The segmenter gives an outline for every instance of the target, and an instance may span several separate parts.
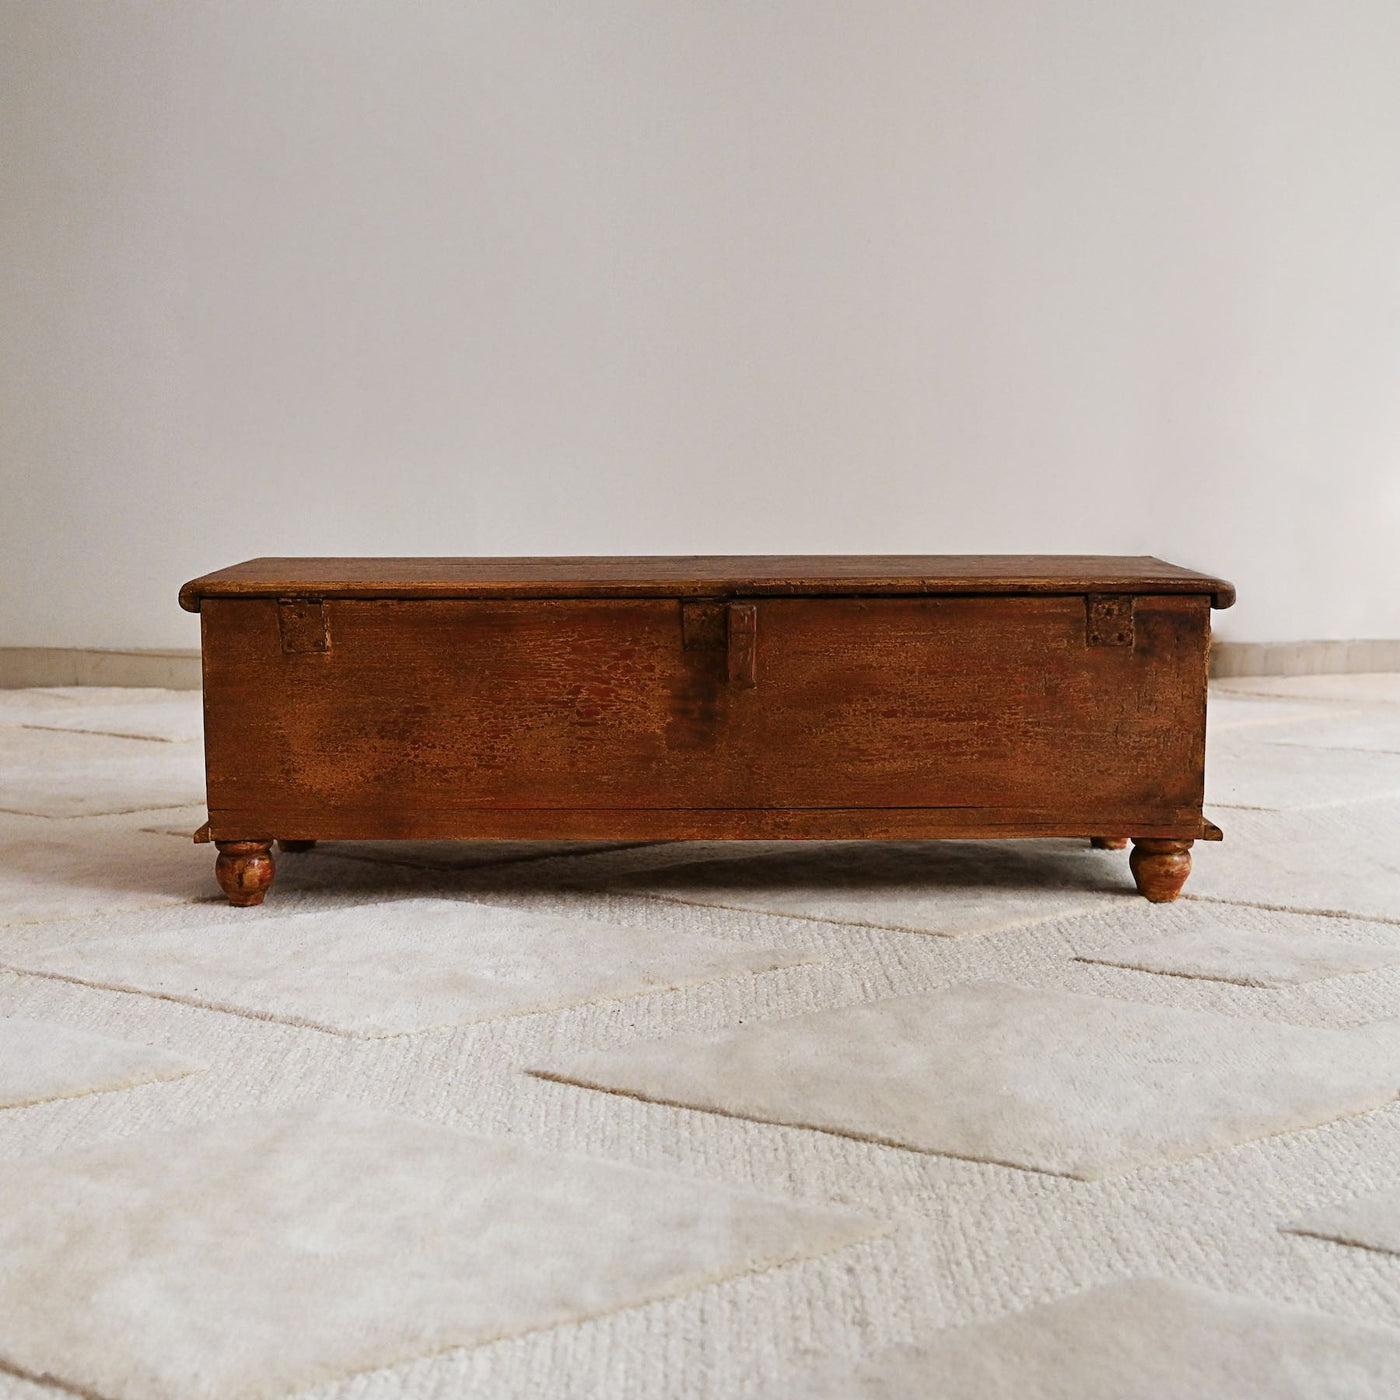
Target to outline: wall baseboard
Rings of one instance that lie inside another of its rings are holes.
[[[0,647],[0,688],[76,686],[151,687],[198,690],[201,686],[200,653],[194,649],[161,650],[27,647]]]
[[[72,686],[121,686],[199,689],[201,684],[200,654],[196,649],[163,650],[19,647],[0,647],[0,688]],[[1400,671],[1400,639],[1305,641],[1283,643],[1217,642],[1212,645],[1211,674],[1218,677]]]
[[[1371,640],[1320,640],[1272,643],[1252,642],[1215,642],[1211,648],[1211,675],[1217,677],[1273,676],[1400,671],[1400,639],[1375,639]]]

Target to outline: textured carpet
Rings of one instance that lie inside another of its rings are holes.
[[[116,710],[133,713],[155,707],[182,714],[187,730],[192,719],[198,725],[202,711],[202,700],[198,692],[145,688],[71,686],[21,689],[0,689],[0,726],[34,726],[67,728],[76,718],[78,730],[99,730],[99,723],[88,722]],[[197,729],[185,737],[194,738],[200,736]]]
[[[945,1331],[922,1346],[903,1348],[854,1367],[821,1367],[774,1395],[773,1400],[998,1400],[1389,1400],[1400,1374],[1400,1331],[1356,1324],[1348,1320],[1160,1280],[1142,1280],[1098,1288],[995,1323]]]
[[[0,699],[0,723],[15,722],[35,728],[174,742],[202,740],[202,702],[199,692],[166,690],[81,687],[64,687],[41,691],[6,692],[9,696],[22,697],[7,704]]]
[[[432,869],[455,870],[563,855],[582,855],[637,847],[645,843],[618,842],[512,841],[508,840],[444,841],[391,840],[320,843],[308,851],[277,852],[279,858],[286,857],[288,864],[279,868],[305,874],[318,872],[325,860],[355,859]],[[186,838],[204,821],[203,808],[177,809],[169,819],[148,828],[157,833]]]
[[[1214,899],[1234,904],[1247,903],[1275,909],[1356,917],[1379,922],[1400,922],[1400,846],[1395,837],[1400,828],[1400,797],[1334,803],[1307,811],[1217,810],[1214,818],[1228,828],[1227,845],[1218,858],[1196,846],[1194,872],[1184,892],[1188,900]],[[1314,750],[1325,759],[1330,751]]]
[[[323,912],[266,917],[251,926],[211,928],[185,926],[149,931],[134,927],[123,935],[63,944],[20,956],[11,966],[113,990],[140,992],[198,1005],[359,1037],[384,1037],[544,1011],[591,1000],[619,998],[801,963],[801,956],[697,935],[683,936],[456,900],[407,899]]]
[[[54,819],[0,814],[0,927],[103,916],[126,911],[223,902],[212,877],[212,847],[191,844],[195,810],[177,808],[185,816],[175,836],[147,828],[157,814],[148,811],[84,819]],[[412,870],[374,869],[330,852],[313,857],[279,857],[277,878],[279,894],[329,890],[344,892],[424,889]],[[0,957],[17,946],[36,946],[29,935],[17,933],[0,943]],[[289,912],[285,898],[266,910],[247,911],[253,919],[273,910]],[[9,738],[0,728],[0,750]],[[80,744],[85,736],[71,736]]]
[[[1287,1227],[1293,1232],[1400,1256],[1400,1187],[1386,1190],[1326,1207]]]
[[[1347,716],[1351,711],[1335,704],[1323,709],[1324,702],[1290,703],[1273,697],[1231,694],[1217,688],[1212,692],[1209,704],[1212,735],[1223,736],[1234,731],[1292,725],[1300,722],[1305,726],[1312,722],[1325,721],[1329,714]],[[1254,736],[1270,740],[1272,734]]]
[[[1372,674],[1337,674],[1273,677],[1229,678],[1218,683],[1212,690],[1226,695],[1261,696],[1316,700],[1353,705],[1400,705],[1400,673],[1376,673]]]
[[[90,913],[184,903],[208,896],[208,873],[170,840],[142,830],[127,821],[109,819],[61,820],[0,814],[0,925],[75,917]],[[10,738],[0,730],[0,746]]]
[[[1082,842],[1061,841],[984,843],[950,841],[937,843],[816,842],[792,849],[751,853],[739,859],[711,859],[695,865],[680,864],[618,882],[621,889],[687,903],[778,914],[790,917],[960,937],[1067,916],[1124,890],[1122,863],[1103,860]]]
[[[204,1065],[156,1047],[128,1042],[77,1027],[0,1015],[0,1110],[182,1077],[202,1070]]]
[[[144,1137],[0,1169],[0,1308],[0,1358],[22,1373],[124,1400],[263,1400],[350,1372],[600,1314],[884,1233],[882,1226],[856,1212],[793,1203],[632,1167],[467,1136],[436,1125],[350,1106],[320,1105],[308,1110],[226,1117],[204,1127]]]
[[[1334,976],[1366,972],[1400,963],[1400,949],[1377,944],[1361,945],[1344,942],[1326,932],[1313,933],[1292,928],[1246,930],[1222,924],[1169,938],[1156,938],[1118,947],[1101,955],[1081,954],[1083,960],[1171,975],[1222,980],[1249,986],[1266,987],[1313,981]]]
[[[1357,750],[1395,755],[1400,753],[1400,715],[1370,710],[1354,713],[1347,713],[1328,719],[1313,718],[1274,727],[1260,737],[1267,743],[1282,746]]]
[[[451,871],[563,855],[581,855],[628,848],[639,843],[606,842],[502,841],[376,841],[336,843],[307,852],[291,853],[293,860],[305,861],[309,869],[328,856]]]
[[[1400,794],[1400,753],[1367,752],[1351,747],[1318,747],[1272,742],[1279,737],[1254,731],[1241,734],[1229,733],[1209,749],[1206,771],[1205,802],[1218,807],[1284,811],[1301,810]]]
[[[103,734],[68,733],[30,727],[9,729],[0,748],[0,810],[43,817],[63,817],[104,815],[194,803],[202,800],[204,781],[202,745],[195,743],[153,745]]]
[[[931,993],[866,1003],[695,1035],[673,1037],[547,1061],[536,1071],[569,1083],[776,1124],[817,1129],[920,1150],[1090,1179],[1174,1160],[1380,1106],[1400,1095],[1400,1060],[1380,1046],[1367,1055],[1345,1034],[1056,991],[1036,991],[995,983],[971,983]]]
[[[1022,906],[995,908],[1007,891],[982,882],[989,930],[963,939],[895,929],[877,881],[834,921],[646,897],[622,888],[634,876],[735,856],[718,843],[612,849],[565,847],[524,860],[477,842],[447,860],[407,850],[408,862],[358,858],[359,847],[329,843],[304,856],[280,856],[274,891],[262,909],[230,910],[212,882],[213,851],[188,840],[202,818],[182,781],[148,782],[150,760],[182,744],[45,732],[45,763],[28,767],[30,787],[0,793],[0,806],[46,806],[57,793],[100,795],[126,816],[0,818],[0,962],[48,948],[172,931],[245,933],[294,913],[327,913],[413,899],[458,899],[623,926],[681,947],[698,936],[817,961],[669,990],[390,1039],[355,1039],[173,1001],[0,969],[0,1012],[161,1048],[209,1067],[178,1079],[0,1110],[0,1172],[95,1149],[124,1149],[245,1114],[344,1101],[507,1144],[649,1168],[678,1183],[728,1184],[792,1202],[836,1206],[893,1223],[891,1234],[601,1315],[448,1352],[406,1349],[403,1360],[300,1391],[311,1400],[598,1400],[747,1400],[790,1393],[812,1365],[851,1363],[993,1323],[1117,1280],[1167,1278],[1314,1316],[1344,1352],[1360,1327],[1400,1328],[1400,1255],[1294,1233],[1285,1228],[1337,1205],[1393,1189],[1400,1152],[1400,1103],[1092,1182],[654,1103],[535,1078],[525,1068],[545,1061],[986,981],[1205,1014],[1242,1024],[1348,1033],[1362,1055],[1400,1055],[1400,965],[1269,987],[1167,975],[1078,959],[1211,930],[1400,949],[1400,799],[1347,797],[1304,811],[1215,809],[1227,840],[1198,846],[1185,900],[1154,907],[1132,896],[1125,855],[1053,843],[1026,850]],[[1315,712],[1320,737],[1339,713],[1400,714],[1400,677],[1291,677],[1293,693],[1234,692],[1223,736],[1263,745],[1299,718],[1258,723],[1263,710]],[[84,701],[0,694],[0,767],[11,764],[25,719]],[[0,1371],[0,1400],[54,1400],[71,1392]],[[130,789],[94,758],[93,743],[129,753]],[[82,1320],[85,1299],[45,1294],[52,1319]],[[936,907],[939,846],[928,847],[921,892]],[[935,926],[958,928],[961,892],[951,883]],[[140,1188],[113,1178],[109,1204],[134,1210]],[[292,1350],[302,1314],[289,1310],[272,1324]],[[1091,898],[1064,915],[1081,871]],[[1341,1360],[1321,1368],[1345,1389],[1352,1377]],[[1001,846],[986,844],[976,859],[990,873]],[[211,1361],[229,1341],[215,1328],[204,1353]],[[1189,1083],[1167,1113],[1190,1110]]]

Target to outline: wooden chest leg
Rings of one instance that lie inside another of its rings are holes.
[[[1127,848],[1129,838],[1112,836],[1096,836],[1090,838],[1091,847],[1095,849],[1108,850],[1121,850]]]
[[[1140,838],[1134,837],[1130,865],[1139,893],[1152,902],[1170,902],[1177,898],[1190,872],[1192,839]]]
[[[215,870],[218,883],[231,904],[241,907],[259,905],[263,900],[274,876],[274,863],[271,851],[272,841],[268,840],[217,841],[218,854]]]

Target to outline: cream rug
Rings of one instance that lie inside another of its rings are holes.
[[[186,930],[233,935],[288,916],[442,896],[635,929],[684,949],[699,937],[753,949],[770,947],[809,964],[398,1037],[366,1039],[0,968],[0,1013],[177,1051],[209,1069],[183,1078],[0,1111],[0,1197],[14,1172],[89,1151],[161,1153],[168,1137],[231,1118],[349,1099],[384,1113],[553,1155],[570,1153],[793,1202],[822,1202],[894,1222],[892,1233],[766,1271],[729,1274],[714,1285],[486,1344],[433,1352],[298,1391],[299,1400],[658,1400],[752,1400],[788,1392],[803,1364],[866,1357],[1011,1318],[1118,1278],[1175,1278],[1238,1297],[1400,1330],[1400,1261],[1393,1253],[1337,1245],[1282,1229],[1329,1202],[1394,1190],[1400,1151],[1400,1102],[1091,1181],[596,1092],[522,1071],[586,1053],[733,1030],[986,981],[1202,1016],[1208,1024],[1350,1037],[1359,1061],[1400,1062],[1400,966],[1274,987],[1159,975],[1078,959],[1212,927],[1400,947],[1400,799],[1365,799],[1294,812],[1215,810],[1227,840],[1197,844],[1185,899],[1156,907],[1132,896],[1125,855],[1065,844],[1063,857],[1122,892],[1058,918],[1054,882],[1031,885],[1003,925],[980,937],[950,938],[892,929],[878,883],[835,921],[636,896],[623,883],[670,866],[792,851],[782,843],[679,843],[483,864],[470,849],[454,869],[412,850],[413,864],[346,858],[341,842],[280,860],[270,900],[258,910],[228,908],[212,880],[213,851],[187,839],[206,814],[181,803],[181,785],[108,791],[123,811],[158,794],[159,806],[121,817],[0,817],[0,964],[46,948]],[[1315,735],[1342,712],[1385,713],[1379,677],[1329,677],[1326,696],[1239,696],[1262,709],[1315,711]],[[40,734],[56,744],[49,775],[85,789],[89,735]],[[1106,1086],[1133,1085],[1148,1042],[1103,1040]],[[54,1400],[68,1390],[23,1379],[0,1366],[0,1400]],[[83,1319],[59,1289],[34,1302],[45,1328],[79,1327]],[[0,693],[0,723],[19,710],[41,722],[68,701]],[[222,1286],[254,1292],[266,1262],[252,1240]],[[129,769],[140,780],[151,757],[180,744],[98,738],[143,758]],[[1220,737],[1265,742],[1295,733],[1281,722],[1223,729]],[[146,1200],[155,1221],[184,1198],[157,1176]],[[1191,1097],[1196,1075],[1183,1069],[1182,1093],[1158,1098],[1169,1120]],[[161,1329],[158,1311],[137,1304],[135,1345]],[[531,1207],[507,1198],[496,1212],[502,1230]],[[522,1268],[497,1291],[529,1286],[541,1271]],[[1019,896],[991,885],[983,891],[992,923],[1002,896]],[[988,872],[1006,847],[977,843]],[[1210,727],[1230,718],[1215,689]],[[308,1299],[338,1302],[338,1280]],[[392,1162],[411,1171],[412,1150],[401,1146]],[[210,1359],[230,1340],[215,1326]],[[1079,1120],[1092,1142],[1098,1109]],[[141,830],[178,825],[179,839]],[[273,1350],[276,1330],[250,1334]],[[129,1192],[114,1169],[112,1193]],[[192,1334],[180,1354],[202,1351]]]
[[[0,689],[0,726],[19,726],[35,718],[46,720],[66,708],[64,700],[58,689],[25,688],[21,689]],[[125,694],[140,695],[140,691],[132,689],[120,692]]]
[[[1354,705],[1400,705],[1400,673],[1325,674],[1297,676],[1227,678],[1212,684],[1212,694],[1282,697],[1293,699],[1321,700]]]
[[[101,735],[18,727],[0,729],[0,811],[55,818],[113,814],[201,802],[204,794],[203,749],[199,743],[156,744]]]
[[[309,850],[288,852],[274,846],[280,891],[283,873],[337,880],[345,870],[337,861],[354,860],[448,873],[473,871],[479,868],[528,861],[580,858],[623,850],[655,849],[652,843],[618,842],[473,840],[414,841],[387,840],[381,841],[319,841]],[[141,829],[189,842],[206,819],[203,806],[179,808],[157,814],[161,819]]]
[[[1342,748],[1324,752],[1316,748],[1268,742],[1256,732],[1245,735],[1230,734],[1208,747],[1205,778],[1206,804],[1219,807],[1290,811],[1347,803],[1368,798],[1400,795],[1400,754],[1365,752]]]
[[[618,890],[677,901],[851,925],[963,937],[1064,917],[1133,888],[1122,853],[1091,851],[1084,840],[985,843],[950,841],[894,843],[831,842],[799,843],[793,849],[688,865],[673,865],[614,883]]]
[[[865,1214],[787,1201],[615,1163],[550,1153],[519,1143],[473,1137],[402,1116],[334,1104],[240,1117],[7,1167],[0,1180],[0,1356],[14,1370],[112,1400],[267,1400],[346,1374],[586,1318],[870,1238],[884,1228]]]
[[[1221,980],[1246,986],[1273,987],[1369,971],[1400,964],[1400,945],[1353,944],[1319,933],[1301,933],[1294,929],[1246,929],[1222,925],[1196,929],[1168,937],[1133,942],[1096,954],[1079,954],[1081,960],[1170,975]]]
[[[188,902],[217,893],[209,847],[196,848],[187,838],[182,845],[142,830],[130,820],[96,819],[73,821],[0,814],[0,926]]]
[[[1400,1256],[1400,1189],[1392,1188],[1323,1208],[1286,1227],[1291,1232]]]
[[[324,912],[266,917],[249,924],[173,928],[37,949],[7,963],[14,969],[357,1037],[377,1038],[545,1011],[581,1002],[618,998],[815,961],[769,948],[693,935],[683,938],[654,928],[622,926],[455,900],[406,899]]]
[[[158,813],[139,812],[121,816],[80,819],[53,819],[0,814],[0,927],[110,916],[195,902],[227,908],[214,877],[214,847],[194,844],[186,833],[179,841],[148,827]],[[442,882],[401,867],[348,861],[330,855],[311,861],[291,856],[277,856],[277,903],[256,911],[241,911],[245,924],[267,910],[286,909],[294,896],[316,890],[336,894],[421,893]],[[0,941],[0,960],[13,941]],[[36,945],[27,936],[22,942],[26,949]]]
[[[293,853],[296,859],[330,856],[447,871],[468,870],[484,866],[550,858],[588,856],[642,844],[626,842],[504,841],[340,841],[319,843],[311,852]]]
[[[205,1065],[152,1046],[123,1041],[78,1027],[0,1015],[0,1109],[14,1108],[55,1099],[70,1098],[180,1077],[202,1071]]]
[[[1328,719],[1315,718],[1271,729],[1264,735],[1253,736],[1266,739],[1267,743],[1295,747],[1357,750],[1400,755],[1400,715],[1372,709],[1364,711],[1341,714]]]
[[[564,1082],[744,1118],[832,1132],[897,1146],[1089,1179],[1208,1152],[1387,1104],[1400,1095],[1400,1060],[1379,1050],[1365,1055],[1352,1037],[1254,1020],[991,983],[972,983],[936,992],[832,1009],[792,1018],[566,1056],[535,1066],[535,1072]]]
[[[1333,805],[1304,812],[1218,812],[1217,819],[1226,829],[1226,840],[1218,846],[1197,847],[1191,877],[1183,894],[1186,899],[1245,903],[1282,910],[1350,916],[1400,924],[1400,848],[1394,836],[1400,829],[1400,799],[1386,798]],[[1324,763],[1335,755],[1322,753]]]
[[[981,1326],[943,1329],[917,1345],[894,1349],[855,1365],[819,1367],[773,1392],[773,1400],[1391,1400],[1400,1374],[1400,1331],[1359,1324],[1353,1320],[1166,1280],[1146,1279],[1106,1285]]]
[[[1348,708],[1324,702],[1293,703],[1272,697],[1230,694],[1213,687],[1208,702],[1208,723],[1211,736],[1249,729],[1300,726],[1347,714]],[[1272,738],[1271,734],[1252,737]]]
[[[17,723],[37,728],[172,742],[198,741],[202,739],[202,698],[198,691],[86,687],[79,686],[37,691],[7,692],[10,696],[33,697],[26,701],[6,703],[0,699],[0,723]]]
[[[186,705],[193,703],[197,711],[201,703],[198,692],[180,692],[151,688],[97,687],[68,687],[0,689],[0,726],[15,726],[35,724],[51,727],[77,713],[81,707],[100,708],[119,706],[135,710],[153,703],[159,703],[169,696],[182,695]]]

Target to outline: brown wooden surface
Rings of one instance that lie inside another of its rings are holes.
[[[399,812],[365,807],[324,810],[289,805],[278,810],[276,819],[292,840],[308,831],[327,841],[410,839],[433,840],[615,840],[619,841],[760,840],[899,840],[946,839],[985,840],[1025,837],[1086,837],[1084,826],[1074,827],[1062,816],[1014,810],[836,808],[824,809],[423,809]],[[218,833],[245,831],[266,821],[267,811],[232,809],[219,812],[214,819]],[[1180,820],[1164,823],[1136,822],[1135,829],[1147,836],[1181,839],[1183,832],[1200,833],[1200,823]]]
[[[1236,593],[1230,583],[1146,556],[964,555],[670,556],[539,558],[259,558],[187,582],[179,594],[182,607],[195,612],[206,598],[408,598],[693,597],[924,594],[1207,594],[1218,609],[1232,605]]]
[[[771,598],[752,603],[754,686],[732,683],[724,638],[692,627],[688,643],[678,599],[327,601],[328,650],[285,652],[276,601],[209,599],[203,608],[207,761],[211,830],[216,839],[405,836],[647,837],[806,835],[1096,834],[1105,831],[1188,838],[1201,834],[1208,598],[1199,594],[1138,597],[1134,646],[1088,646],[1083,597]]]
[[[1172,902],[1178,897],[1191,869],[1191,840],[1161,839],[1135,836],[1129,864],[1139,893],[1153,903]]]
[[[274,877],[275,869],[270,840],[237,839],[217,841],[216,878],[228,901],[237,907],[251,907],[262,903]]]

